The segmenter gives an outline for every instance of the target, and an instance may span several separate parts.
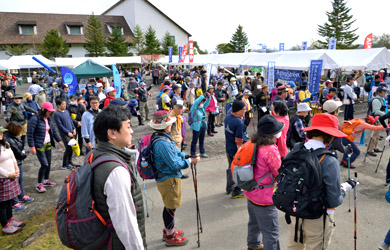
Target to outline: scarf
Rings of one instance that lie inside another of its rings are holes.
[[[171,111],[175,114],[175,115],[177,119],[176,124],[176,125],[179,131],[180,129],[181,131],[181,128],[183,120],[181,116],[181,115],[176,114],[174,110]]]

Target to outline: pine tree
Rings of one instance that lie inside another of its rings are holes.
[[[43,56],[50,59],[54,59],[56,57],[66,57],[69,51],[69,47],[66,41],[59,32],[59,31],[55,29],[51,29],[46,32],[42,46],[41,52]]]
[[[30,47],[23,44],[18,44],[16,45],[6,45],[6,54],[10,56],[17,55],[22,55],[26,54]]]
[[[105,54],[105,36],[103,36],[102,27],[102,25],[95,15],[91,15],[89,19],[88,20],[85,37],[87,42],[84,46],[84,48],[88,51],[88,55],[94,57],[100,56],[104,56]]]
[[[135,27],[133,41],[133,48],[137,55],[138,55],[143,51],[144,47],[145,39],[144,34],[140,26],[137,24]]]
[[[130,55],[129,50],[129,46],[127,42],[126,43],[126,39],[122,33],[122,28],[115,25],[115,26],[112,27],[112,32],[107,42],[106,47],[108,51],[107,55],[110,56],[126,56]]]
[[[160,43],[156,36],[156,33],[154,29],[153,29],[150,24],[146,32],[145,33],[145,40],[144,44],[145,48],[143,49],[142,54],[158,54],[161,52],[160,47]]]
[[[247,34],[243,31],[243,27],[240,25],[239,25],[234,34],[233,34],[229,44],[231,44],[230,45],[232,52],[241,53],[245,52],[245,46],[249,44]]]
[[[175,43],[174,39],[171,34],[167,31],[162,39],[161,44],[162,49],[162,53],[166,55],[169,55],[169,48],[167,47],[173,47],[173,55],[178,55],[178,45],[176,44]]]
[[[324,25],[318,25],[317,31],[319,35],[325,38],[325,41],[318,41],[319,44],[317,48],[328,48],[329,38],[335,38],[337,41],[336,49],[355,49],[360,45],[352,45],[357,40],[359,36],[355,34],[355,33],[358,28],[351,30],[351,26],[356,20],[352,20],[353,16],[349,14],[351,8],[346,7],[346,0],[335,0],[332,2],[333,10],[330,12],[325,12],[328,17],[328,22],[324,23]]]

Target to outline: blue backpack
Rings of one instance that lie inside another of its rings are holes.
[[[193,115],[194,111],[196,111],[196,109],[194,110],[190,109],[188,117],[188,124],[191,126],[194,122]]]

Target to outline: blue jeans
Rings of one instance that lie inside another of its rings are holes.
[[[385,238],[384,243],[388,245],[390,245],[390,230],[389,230]]]
[[[191,156],[195,156],[196,154],[196,146],[199,138],[199,145],[200,153],[203,154],[205,153],[204,145],[204,141],[205,135],[206,127],[202,127],[201,126],[200,131],[194,131],[193,129],[193,135],[191,144],[191,148],[190,150]]]
[[[345,120],[350,120],[354,118],[354,105],[352,104],[348,105],[345,105],[344,121]]]
[[[386,169],[386,183],[390,184],[390,158]]]
[[[343,137],[342,140],[343,145],[346,146],[349,144],[351,144],[353,152],[351,156],[350,163],[354,162],[356,159],[360,154],[360,150],[356,145],[355,143],[348,140],[347,138]],[[348,154],[346,153],[344,153],[342,160],[348,162]]]

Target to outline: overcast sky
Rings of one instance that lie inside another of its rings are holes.
[[[330,0],[233,0],[196,0],[149,0],[156,6],[191,34],[193,40],[197,41],[201,49],[215,50],[216,44],[228,42],[239,24],[242,25],[249,38],[250,48],[260,50],[259,43],[266,44],[268,48],[278,48],[281,42],[285,42],[285,48],[288,49],[295,45],[301,45],[302,41],[309,41],[320,39],[317,33],[317,24],[322,24],[327,21],[326,11],[332,11],[332,6]],[[0,0],[0,11],[13,12],[20,12],[82,14],[100,14],[118,1],[116,0],[68,0],[64,1],[56,0]],[[358,38],[357,43],[363,44],[365,38],[370,32],[378,36],[384,33],[390,33],[387,29],[389,22],[387,15],[390,5],[390,0],[372,0],[368,1],[358,0],[349,0],[347,6],[352,8],[351,13],[356,21],[352,27],[357,29]]]

